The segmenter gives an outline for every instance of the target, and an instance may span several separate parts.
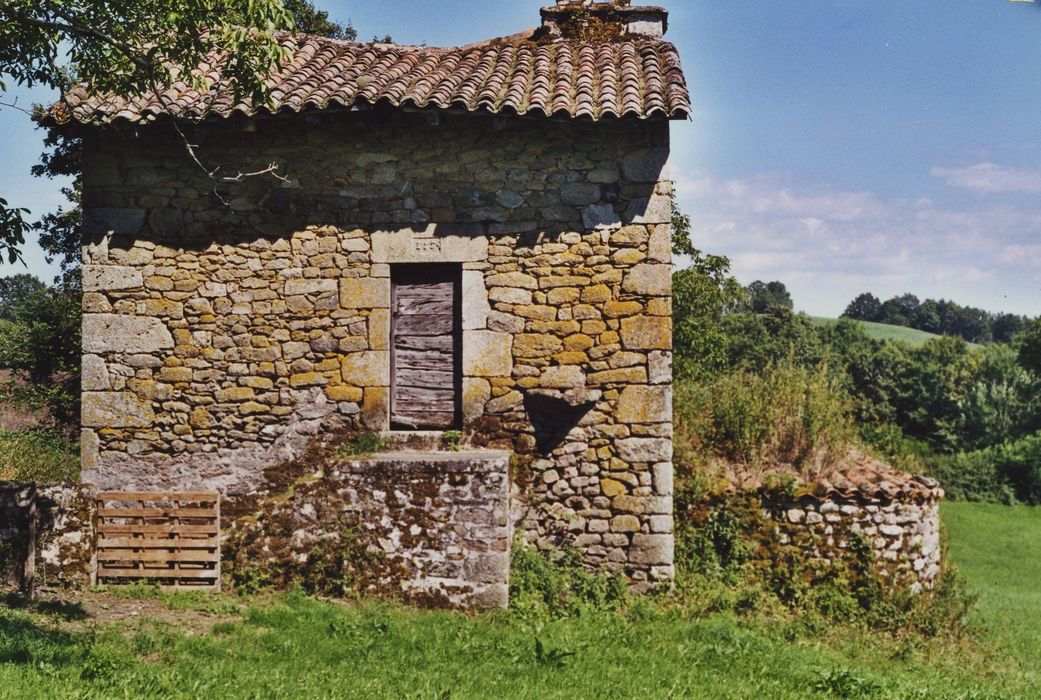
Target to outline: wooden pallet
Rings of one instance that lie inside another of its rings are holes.
[[[185,588],[220,592],[220,500],[217,492],[102,492],[97,495],[96,560],[96,581],[100,584],[122,584],[140,581],[153,582],[169,588]]]

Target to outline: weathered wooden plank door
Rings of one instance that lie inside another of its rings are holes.
[[[396,265],[392,267],[392,383],[391,424],[394,429],[421,430],[459,428],[461,385],[461,265],[426,264],[422,265]]]

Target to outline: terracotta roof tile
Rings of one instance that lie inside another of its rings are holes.
[[[164,102],[178,118],[196,120],[240,114],[249,115],[381,104],[396,106],[452,108],[510,114],[600,119],[615,117],[686,119],[692,110],[676,47],[662,40],[635,36],[629,40],[595,43],[563,41],[537,43],[530,33],[465,47],[441,49],[392,45],[351,43],[304,35],[284,35],[282,42],[292,57],[268,81],[273,107],[255,105],[248,99],[237,100],[214,66],[203,66],[214,87],[203,95],[182,80],[174,83],[159,97],[149,95],[126,99],[90,94],[83,85],[75,88],[50,111],[54,121],[100,125],[119,121],[147,123],[165,114]]]

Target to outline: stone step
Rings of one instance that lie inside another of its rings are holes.
[[[436,452],[448,449],[444,441],[444,431],[385,431],[380,433],[380,438],[386,441],[390,451]]]

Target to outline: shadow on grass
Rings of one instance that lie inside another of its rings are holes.
[[[56,667],[75,665],[82,663],[88,640],[83,633],[76,633],[42,625],[26,615],[0,610],[0,664],[49,666]]]
[[[87,611],[80,603],[60,600],[52,600],[34,601],[14,593],[9,593],[0,598],[0,605],[13,610],[20,610],[55,618],[68,622],[85,620],[89,617]]]

